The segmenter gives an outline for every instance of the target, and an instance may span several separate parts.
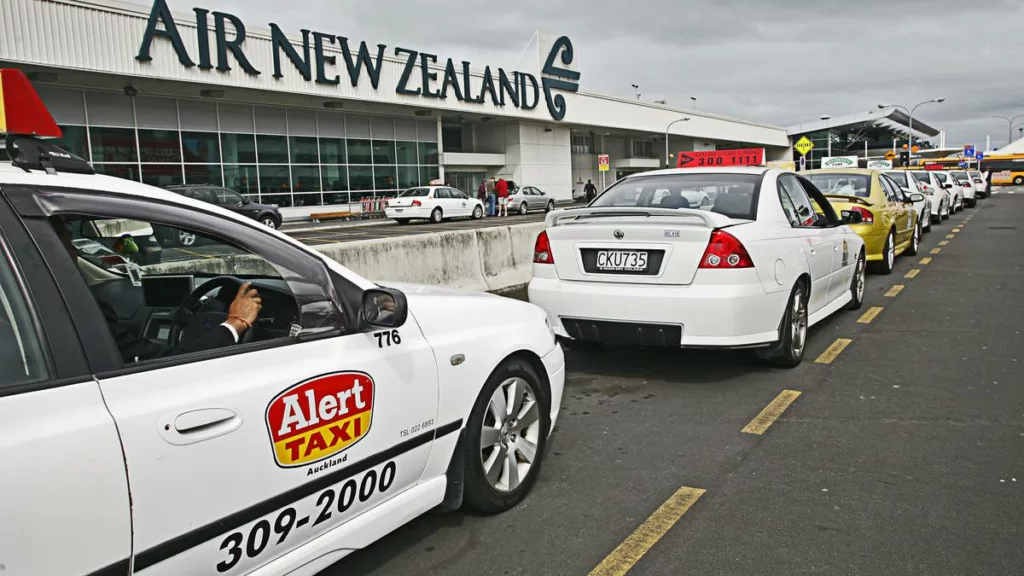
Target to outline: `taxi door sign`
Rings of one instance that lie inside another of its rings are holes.
[[[677,168],[693,168],[698,167],[764,165],[765,148],[757,148],[755,149],[742,149],[711,151],[682,151],[678,153]]]
[[[295,385],[277,395],[268,405],[266,412],[266,422],[277,464],[282,467],[303,466],[329,457],[345,450],[363,438],[371,427],[375,384],[369,375],[361,372],[340,372],[318,376]]]

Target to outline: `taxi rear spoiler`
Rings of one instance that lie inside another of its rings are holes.
[[[837,194],[825,194],[826,198],[830,199],[834,198],[856,204],[862,204],[868,206],[873,206],[873,204],[866,199],[858,196],[845,195]]]
[[[707,228],[718,228],[735,224],[735,221],[727,216],[704,210],[681,208],[677,209],[667,208],[633,207],[591,207],[575,209],[563,209],[550,212],[545,219],[545,227],[549,228],[561,225],[586,222],[602,218],[621,218],[625,217],[648,218],[678,218],[687,220],[695,224],[699,223]]]

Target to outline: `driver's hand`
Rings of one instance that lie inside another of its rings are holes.
[[[241,319],[249,324],[245,326],[241,326],[242,330],[238,330],[239,334],[256,322],[262,307],[262,299],[257,290],[253,289],[251,282],[244,282],[240,287],[235,297],[230,306],[228,314],[229,322],[235,319]],[[238,328],[241,322],[232,322],[233,327]]]

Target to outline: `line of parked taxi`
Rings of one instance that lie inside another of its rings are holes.
[[[917,254],[923,232],[966,206],[973,206],[980,194],[971,175],[948,172],[888,172],[864,169],[816,170],[798,173],[772,168],[750,166],[663,170],[630,175],[611,186],[585,208],[551,211],[536,241],[529,300],[544,309],[557,336],[565,347],[588,350],[607,345],[753,349],[759,357],[779,366],[794,367],[803,360],[808,328],[843,309],[860,309],[864,298],[866,269],[890,275],[898,256]],[[694,197],[707,198],[707,202],[693,203]]]

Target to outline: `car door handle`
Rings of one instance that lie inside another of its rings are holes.
[[[234,411],[226,408],[202,408],[188,411],[180,414],[172,419],[166,419],[159,423],[161,436],[169,443],[176,445],[184,445],[211,439],[231,432],[239,428],[243,422],[242,417]]]

